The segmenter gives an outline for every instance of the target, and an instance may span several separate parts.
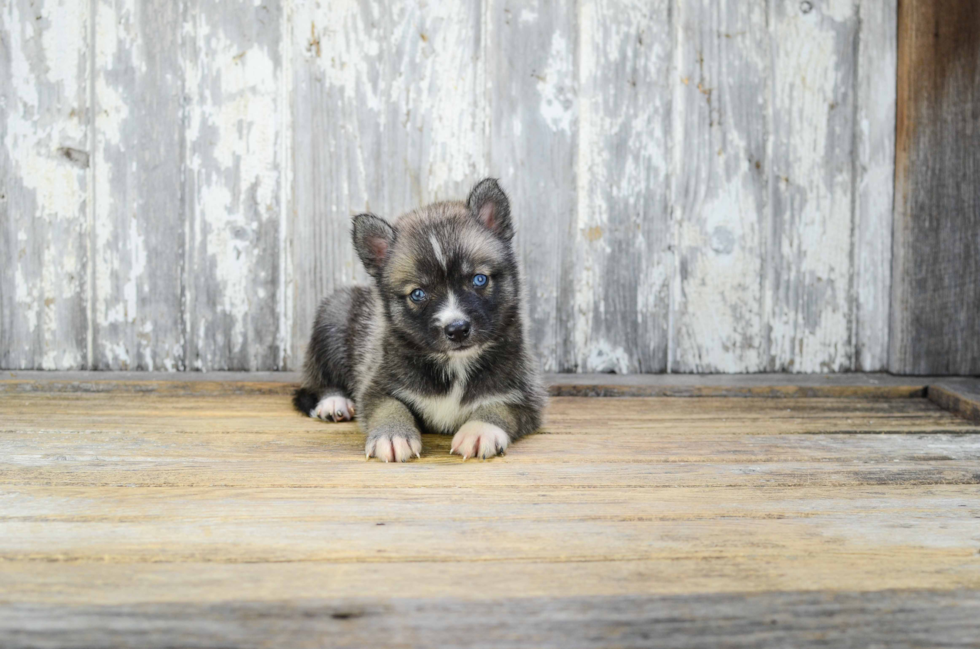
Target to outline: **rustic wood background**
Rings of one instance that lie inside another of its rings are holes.
[[[926,374],[980,374],[980,3],[975,0],[902,0],[900,7],[900,38],[897,164],[890,367],[895,372]]]
[[[367,209],[391,217],[422,202],[464,196],[474,180],[493,174],[509,190],[519,223],[518,245],[528,281],[530,336],[545,371],[714,372],[883,370],[889,366],[897,36],[897,0],[566,0],[554,2],[359,0],[2,0],[0,22],[0,368],[199,370],[297,368],[318,299],[341,285],[364,279],[347,234],[350,214]]]

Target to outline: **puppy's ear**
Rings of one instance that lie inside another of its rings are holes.
[[[471,192],[467,201],[467,205],[474,217],[482,224],[504,240],[510,240],[514,233],[510,213],[509,200],[494,178],[486,178],[475,185]]]
[[[352,218],[352,237],[355,248],[366,270],[371,276],[376,278],[380,276],[386,262],[390,250],[396,239],[396,232],[388,222],[381,218],[365,212]]]

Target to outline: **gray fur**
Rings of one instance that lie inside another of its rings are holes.
[[[467,200],[431,204],[399,217],[393,226],[375,215],[354,216],[352,232],[355,248],[375,284],[343,289],[324,300],[318,309],[306,360],[304,382],[295,399],[298,408],[308,414],[310,402],[338,394],[354,400],[360,426],[367,436],[369,456],[378,441],[406,440],[415,455],[421,447],[420,432],[454,434],[466,421],[480,421],[501,428],[512,441],[538,429],[546,396],[526,347],[522,319],[521,284],[512,244],[513,230],[508,199],[494,179],[478,182]],[[472,325],[468,339],[454,342],[445,335],[439,315],[448,312],[462,314]],[[426,299],[418,304],[409,298],[415,288],[425,289]],[[477,287],[471,280],[478,273],[489,276],[487,287]]]

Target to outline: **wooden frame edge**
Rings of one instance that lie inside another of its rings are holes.
[[[928,386],[926,395],[928,399],[944,409],[971,421],[980,422],[980,380],[978,380],[971,390],[969,384],[965,386],[940,383]]]

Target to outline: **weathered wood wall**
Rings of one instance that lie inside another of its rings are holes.
[[[898,70],[899,101],[894,246],[895,255],[889,368],[894,372],[925,374],[980,374],[980,3],[975,0],[903,0],[900,4],[900,62]]]
[[[497,175],[511,195],[519,223],[518,248],[527,276],[531,337],[544,371],[713,372],[882,370],[888,364],[895,115],[896,0],[459,0],[452,2],[341,0],[2,0],[0,23],[0,368],[195,369],[293,369],[300,363],[317,300],[339,285],[365,279],[348,240],[349,215],[367,209],[391,217],[422,202],[464,196],[475,179]]]

